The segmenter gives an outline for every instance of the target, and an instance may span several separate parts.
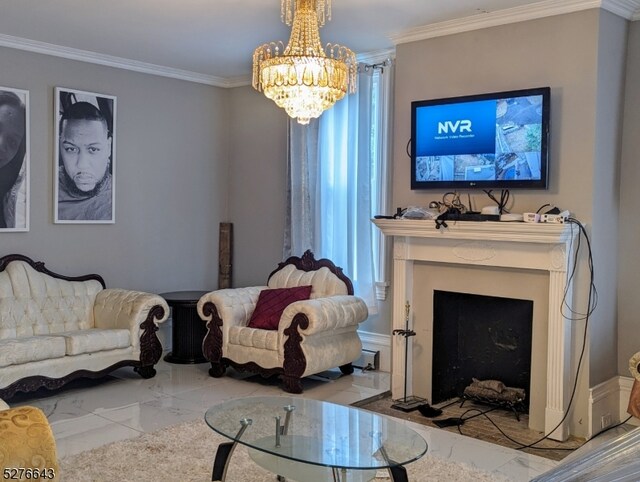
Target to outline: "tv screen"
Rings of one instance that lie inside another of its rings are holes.
[[[509,188],[547,189],[550,87],[412,102],[411,147],[412,176],[410,189]]]

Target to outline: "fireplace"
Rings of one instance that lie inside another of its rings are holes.
[[[405,328],[405,303],[410,303],[409,326],[417,333],[409,347],[406,366],[408,394],[432,399],[433,333],[433,291],[441,290],[481,295],[533,300],[530,403],[529,427],[549,433],[554,440],[567,440],[569,421],[564,420],[574,376],[572,362],[575,358],[572,342],[572,323],[562,315],[562,301],[572,304],[572,287],[567,280],[572,268],[572,252],[577,234],[567,225],[485,222],[463,222],[449,223],[449,228],[437,229],[432,221],[416,220],[373,220],[385,235],[394,237],[394,257],[392,330]],[[392,341],[392,398],[402,398],[405,383],[404,340],[393,336]]]
[[[434,301],[433,328],[432,396],[430,401],[435,404],[462,396],[465,388],[471,384],[474,378],[481,380],[499,380],[509,387],[521,388],[530,394],[533,301],[438,290],[433,293]],[[523,405],[528,408],[528,396]]]
[[[528,394],[529,420],[530,428],[540,431],[545,430],[545,417],[548,385],[547,381],[549,340],[548,326],[550,281],[548,272],[540,270],[527,270],[489,266],[476,266],[464,264],[423,262],[417,261],[412,264],[414,297],[411,303],[412,318],[412,328],[417,332],[412,342],[410,358],[413,364],[413,376],[411,384],[416,395],[433,401],[433,387],[432,368],[434,356],[433,350],[437,343],[434,337],[434,315],[435,310],[433,293],[437,291],[458,292],[491,298],[504,298],[532,301],[531,339],[530,360],[530,381]]]

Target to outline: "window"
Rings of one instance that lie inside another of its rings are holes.
[[[375,286],[385,285],[385,240],[370,219],[376,214],[388,212],[390,177],[389,163],[391,142],[391,109],[393,69],[389,62],[372,66],[361,66],[358,78],[358,92],[344,98],[306,127],[290,121],[289,178],[290,184],[288,222],[289,228],[285,243],[285,257],[311,248],[317,256],[329,258],[351,278],[356,294],[366,301],[371,313],[377,312],[376,298],[384,298],[384,290],[376,295]]]

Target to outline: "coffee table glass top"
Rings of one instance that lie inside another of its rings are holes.
[[[366,410],[321,401],[288,397],[251,397],[231,400],[212,407],[205,413],[205,421],[213,430],[230,439],[257,450],[300,462],[331,467],[360,470],[386,468],[407,464],[423,456],[427,450],[427,443],[420,435],[401,422]],[[277,437],[277,426],[281,427]]]

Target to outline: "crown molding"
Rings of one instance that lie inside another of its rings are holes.
[[[94,52],[51,44],[8,35],[0,34],[0,46],[6,47],[79,61],[117,68],[160,76],[220,87],[227,87],[227,79],[220,77],[143,62],[98,53]]]
[[[357,55],[356,58],[357,62],[368,63],[377,63],[382,62],[390,58],[395,58],[395,48],[389,48],[391,49],[386,49],[367,52],[362,53]]]
[[[250,75],[245,75],[230,77],[224,79],[224,85],[221,85],[221,87],[230,88],[242,87],[247,86],[252,86],[252,75],[248,74]]]
[[[453,20],[436,23],[408,30],[390,37],[394,44],[400,44],[491,27],[569,13],[596,8],[602,8],[629,20],[640,17],[640,0],[546,0],[534,4],[500,10],[484,14],[480,14]]]
[[[628,20],[637,20],[640,15],[640,0],[602,0],[602,8]]]
[[[479,14],[463,18],[431,24],[389,36],[395,45],[399,44],[501,25],[596,8],[601,8],[632,21],[640,20],[640,0],[546,0],[530,5],[500,10],[484,14]],[[184,70],[78,49],[2,34],[0,34],[0,46],[106,66],[148,74],[225,88],[243,87],[251,84],[251,75],[245,75],[226,78]],[[381,62],[388,58],[395,58],[395,48],[357,54],[357,62],[374,63]]]
[[[66,47],[4,34],[0,34],[0,47],[6,47],[73,60],[166,77],[225,88],[231,88],[248,86],[252,84],[251,74],[225,78],[138,61],[84,50]],[[384,60],[395,55],[395,49],[386,49],[361,54],[357,56],[358,61],[365,62],[375,62]]]

